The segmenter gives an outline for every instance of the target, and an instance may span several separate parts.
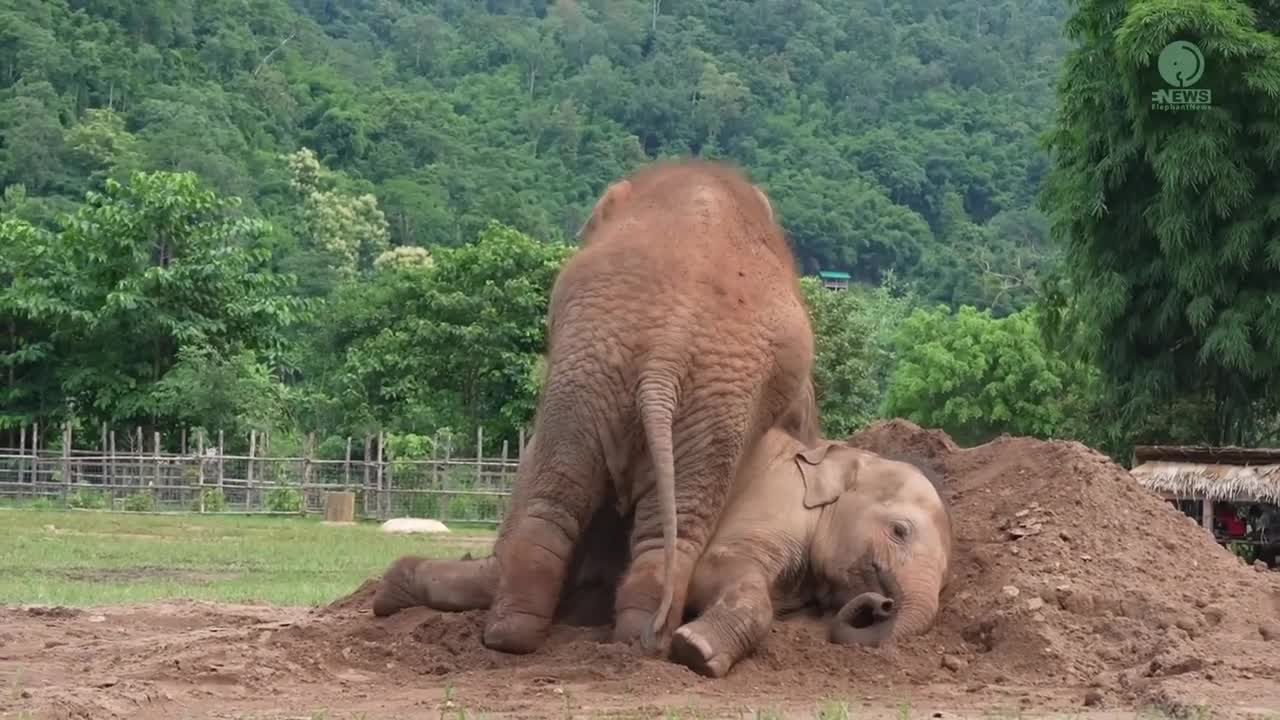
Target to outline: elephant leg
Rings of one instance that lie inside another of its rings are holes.
[[[555,428],[540,427],[533,458],[517,480],[521,496],[494,549],[499,569],[497,585],[481,640],[487,648],[510,653],[529,653],[539,648],[547,637],[580,537],[604,497],[607,479],[597,437],[576,432],[556,432]],[[573,409],[564,412],[573,418]]]
[[[408,607],[423,606],[444,611],[462,611],[488,608],[492,602],[497,583],[497,565],[494,557],[457,560],[428,559],[415,556],[404,556],[395,561],[385,573],[373,600],[373,612],[375,616],[386,617]]]
[[[742,444],[740,433],[724,432],[709,437],[704,430],[696,451],[680,456],[680,439],[692,435],[692,430],[677,428],[676,489],[677,532],[673,574],[673,600],[661,637],[655,639],[656,648],[663,650],[669,645],[672,632],[682,622],[689,583],[698,560],[709,540],[716,521],[725,506],[736,456]],[[631,548],[632,561],[620,585],[615,606],[614,640],[620,642],[631,642],[644,636],[661,604],[665,563],[661,516],[657,493],[649,493],[637,503]]]
[[[703,610],[697,618],[676,630],[671,641],[671,654],[674,660],[702,675],[714,678],[722,677],[765,638],[773,621],[774,611],[769,589],[768,573],[758,560],[728,550],[712,549],[699,561],[689,592],[689,606]]]

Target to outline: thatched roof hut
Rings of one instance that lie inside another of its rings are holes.
[[[1169,499],[1196,499],[1231,502],[1262,502],[1280,504],[1280,450],[1224,447],[1191,447],[1139,446],[1134,453],[1134,466],[1131,473],[1142,486]]]

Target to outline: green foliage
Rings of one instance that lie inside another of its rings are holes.
[[[155,506],[154,497],[150,489],[131,494],[124,500],[123,509],[130,512],[148,512],[153,510]]]
[[[107,507],[107,498],[101,491],[85,488],[79,488],[75,494],[68,498],[67,505],[72,508],[85,509],[103,509]]]
[[[256,350],[270,367],[279,363],[284,332],[304,316],[305,302],[289,293],[293,278],[268,270],[269,252],[260,243],[268,228],[261,221],[230,215],[236,203],[204,189],[193,174],[135,173],[125,185],[108,178],[103,194],[89,193],[86,206],[50,233],[18,219],[0,223],[0,247],[6,248],[7,291],[0,299],[0,315],[10,319],[8,414],[25,419],[51,414],[53,401],[71,406],[81,418],[127,426],[178,423],[190,418],[182,375],[205,370],[224,356],[236,357],[236,371],[266,372],[252,366]],[[201,399],[206,410],[233,400],[208,396]]]
[[[553,279],[572,249],[567,245],[539,242],[499,223],[491,223],[472,244],[437,249],[431,263],[388,263],[361,281],[341,289],[311,355],[316,361],[309,371],[323,386],[319,413],[333,412],[333,428],[345,417],[351,429],[377,426],[404,433],[455,427],[463,438],[473,437],[477,423],[500,437],[512,438],[530,420],[536,399],[535,376],[544,344],[544,320]]]
[[[904,417],[925,426],[942,428],[962,444],[979,444],[1003,433],[1049,438],[1088,430],[1071,424],[1086,415],[1089,383],[1088,370],[1069,362],[1044,345],[1032,310],[997,319],[966,305],[953,315],[944,307],[916,309],[901,325],[895,337],[895,350],[898,357],[883,409],[886,415]]]
[[[815,360],[814,379],[824,432],[830,437],[845,437],[878,417],[894,361],[891,332],[907,313],[911,301],[909,297],[896,297],[890,285],[870,292],[857,288],[846,291],[832,291],[823,288],[817,279],[805,276],[800,283],[809,307],[815,335]]]
[[[209,512],[221,512],[225,510],[226,506],[226,501],[224,492],[218,488],[207,488],[202,491],[204,511]],[[198,499],[193,509],[199,509],[200,504]]]
[[[0,185],[24,187],[23,217],[42,228],[108,177],[122,180],[135,170],[193,171],[221,195],[238,197],[278,228],[276,261],[302,278],[304,293],[325,295],[353,261],[368,262],[382,242],[431,248],[466,244],[493,219],[538,239],[567,240],[607,183],[654,157],[689,154],[729,158],[745,165],[772,193],[806,266],[845,269],[873,282],[891,268],[932,300],[1021,304],[1027,298],[998,299],[947,253],[964,234],[1002,250],[989,256],[992,278],[1030,273],[1040,252],[1016,219],[1029,208],[1046,162],[1035,141],[1047,125],[1054,71],[1066,47],[1058,31],[1067,9],[1047,0],[993,6],[977,0],[743,2],[722,0],[661,5],[580,0],[473,3],[396,0],[343,6],[282,0],[161,2],[132,6],[58,1],[7,4],[0,12]],[[983,254],[971,241],[960,257]]]
[[[278,485],[271,488],[267,493],[264,504],[270,512],[299,512],[302,507],[303,498],[298,489],[287,485]]]
[[[1275,416],[1280,365],[1280,205],[1275,195],[1278,171],[1274,162],[1280,112],[1280,20],[1273,11],[1238,2],[1190,3],[1161,0],[1119,8],[1112,2],[1082,1],[1066,29],[1079,46],[1064,62],[1055,130],[1047,139],[1054,158],[1042,201],[1065,253],[1059,274],[1048,287],[1047,329],[1056,342],[1069,343],[1103,370],[1109,433],[1113,441],[1148,433],[1168,442],[1251,443],[1260,441],[1262,419]],[[1193,41],[1204,54],[1204,74],[1197,86],[1212,90],[1209,110],[1166,110],[1154,105],[1151,92],[1167,87],[1157,71],[1157,59],[1167,43],[1181,39]]]

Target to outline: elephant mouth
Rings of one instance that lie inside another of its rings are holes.
[[[878,647],[891,635],[900,607],[898,587],[891,575],[882,571],[878,564],[873,563],[863,574],[865,582],[862,588],[842,605],[831,620],[828,639],[835,644]]]

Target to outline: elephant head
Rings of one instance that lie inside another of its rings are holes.
[[[804,507],[819,511],[808,552],[819,601],[825,610],[834,610],[828,638],[834,643],[878,646],[891,639],[923,632],[931,625],[939,609],[940,597],[950,569],[952,531],[948,510],[933,482],[916,465],[892,460],[837,442],[826,441],[801,451],[795,457],[805,484]]]

